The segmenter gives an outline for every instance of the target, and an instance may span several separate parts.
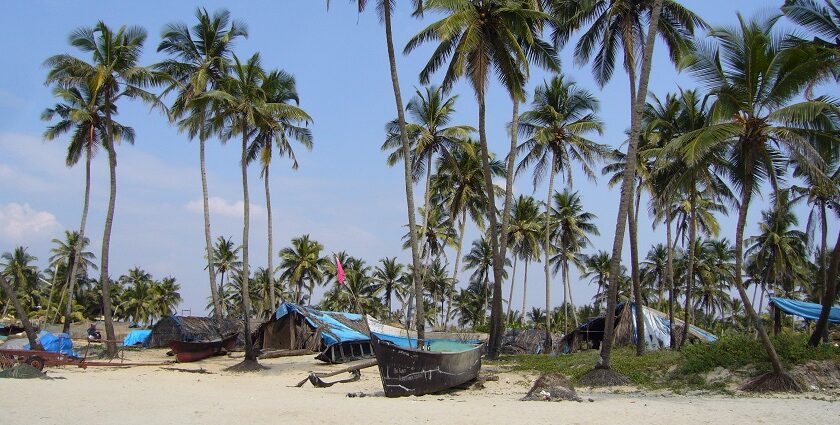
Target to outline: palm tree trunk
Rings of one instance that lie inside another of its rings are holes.
[[[31,349],[36,350],[41,350],[43,349],[38,341],[37,336],[28,318],[28,312],[20,302],[13,287],[4,276],[0,273],[0,287],[14,306],[16,314],[24,329],[30,344]]]
[[[569,302],[571,307],[573,319],[575,324],[576,329],[579,325],[579,321],[578,316],[573,298],[569,273],[569,268],[568,259],[564,260],[565,264],[565,279],[567,283],[568,287]]]
[[[618,281],[623,244],[625,224],[631,201],[633,197],[634,181],[636,169],[638,141],[640,134],[641,114],[647,92],[654,44],[662,8],[663,0],[655,0],[652,8],[649,29],[646,37],[642,59],[642,72],[640,78],[638,96],[631,97],[631,133],[626,158],[627,162],[623,175],[621,194],[610,268],[611,273],[607,299],[607,312],[605,322],[605,334],[596,368],[609,369],[614,335],[615,309],[618,286]],[[631,68],[631,95],[635,84],[635,75]]]
[[[530,257],[526,257],[525,262],[525,268],[523,284],[522,310],[521,311],[522,317],[524,318],[526,306],[527,292],[527,280]]]
[[[638,241],[637,232],[637,224],[641,190],[641,185],[636,189],[636,195],[634,203],[634,211],[628,214],[628,219],[631,261],[631,278],[634,301],[636,309],[635,319],[636,331],[636,355],[641,357],[644,353],[646,344],[646,336],[644,327],[643,312],[643,302],[642,298],[639,271]]]
[[[269,175],[269,167],[265,166],[263,175],[265,190],[266,201],[268,237],[268,256],[267,260],[268,274],[269,296],[271,307],[269,310],[273,312],[277,307],[275,295],[274,280],[273,255],[273,220],[272,216],[270,192]]]
[[[551,200],[554,190],[555,171],[557,159],[556,154],[552,154],[551,164],[549,170],[549,180],[546,204],[546,208],[544,222],[544,262],[545,290],[546,298],[545,302],[546,316],[546,349],[550,351],[551,347],[551,327],[550,298],[551,291],[550,284],[550,267],[549,263],[551,247],[550,243],[551,223],[550,217],[551,215]]]
[[[214,308],[213,314],[216,321],[220,323],[222,316],[222,309],[218,291],[216,287],[216,280],[214,262],[214,255],[211,232],[209,210],[209,200],[206,171],[205,148],[206,142],[204,138],[200,136],[199,140],[200,160],[200,170],[202,189],[204,228],[204,232],[206,247],[207,265],[211,297]]]
[[[243,306],[243,315],[245,338],[245,361],[257,362],[256,352],[254,351],[253,342],[251,338],[250,321],[251,305],[249,287],[249,229],[250,219],[249,198],[247,168],[247,128],[244,118],[242,120],[242,139],[241,166],[243,193],[243,231],[242,256],[241,285],[241,294]]]
[[[410,232],[409,237],[411,248],[413,269],[416,274],[420,269],[420,261],[416,234],[412,231],[416,226],[411,170],[411,154],[406,129],[403,103],[398,78],[391,24],[391,2],[383,2],[383,15],[386,33],[386,41],[388,53],[391,78],[395,99],[403,153],[406,198]],[[422,346],[425,340],[425,316],[423,302],[423,287],[419,279],[414,279],[414,290],[416,306],[416,316],[420,319],[416,321],[418,346]]]
[[[678,343],[678,350],[685,344],[688,333],[689,326],[691,322],[691,299],[694,282],[695,250],[695,242],[697,237],[696,232],[696,195],[694,189],[694,182],[692,182],[690,201],[689,236],[687,281],[685,297],[684,318],[684,324],[680,339]]]
[[[826,285],[826,290],[822,300],[822,305],[821,312],[816,324],[814,331],[809,340],[809,345],[816,347],[819,343],[821,338],[826,334],[829,317],[833,302],[836,296],[838,271],[840,267],[840,233],[839,231],[837,241],[831,255],[828,267]]]
[[[116,339],[113,325],[112,310],[112,301],[110,291],[110,279],[108,271],[110,247],[110,240],[113,223],[115,209],[116,191],[116,158],[115,147],[113,144],[113,136],[109,131],[107,144],[106,148],[108,155],[110,178],[110,191],[108,208],[104,228],[101,256],[100,279],[100,284],[102,287],[102,292],[103,316],[104,316],[108,354],[112,357],[117,355],[115,339]],[[110,116],[106,119],[110,122]],[[68,296],[72,297],[72,293]]]
[[[673,263],[673,252],[674,244],[672,236],[671,218],[670,211],[666,205],[666,234],[667,242],[666,277],[669,294],[668,299],[669,331],[669,336],[670,338],[669,345],[672,350],[677,349],[676,344],[676,337],[674,334],[674,286]]]
[[[510,286],[508,299],[507,301],[506,320],[510,319],[511,308],[512,306],[513,288],[514,290],[516,272],[517,268],[518,256],[514,255],[514,260]]]
[[[47,304],[45,310],[45,325],[49,323],[50,309],[52,301],[54,291],[57,281],[58,263],[56,263],[54,267],[53,274],[53,278],[50,287],[49,295]],[[60,308],[60,303],[59,306]]]
[[[219,291],[219,298],[221,307],[221,311],[220,315],[224,317],[227,315],[227,302],[224,288],[225,278],[227,274],[226,270],[222,270],[221,273],[220,281],[218,289]]]
[[[827,225],[827,217],[826,204],[825,200],[820,202],[821,218],[821,236],[820,263],[823,276],[823,300],[828,296],[830,283],[831,282],[828,278],[828,268],[826,263],[829,259],[827,257],[827,234],[828,230]],[[826,325],[822,336],[824,344],[829,342],[828,329]],[[834,299],[832,297],[828,299]]]
[[[765,330],[762,322],[760,318],[756,313],[745,290],[742,282],[743,264],[743,236],[746,219],[753,188],[753,180],[747,175],[743,186],[741,203],[739,207],[739,214],[736,228],[735,245],[735,284],[743,303],[748,316],[753,322],[761,342],[768,354],[775,374],[780,375],[787,375],[774,348]],[[754,162],[750,152],[748,151],[745,166],[745,170],[752,170]]]
[[[448,320],[450,316],[454,286],[457,285],[457,275],[459,271],[460,262],[465,230],[467,209],[465,207],[461,214],[461,218],[459,228],[459,239],[456,250],[456,255],[452,279],[453,283],[453,291],[449,293],[447,308],[446,319],[444,324],[444,328],[448,327]]]
[[[568,283],[566,279],[566,265],[565,261],[562,261],[561,272],[561,277],[563,284],[563,307],[564,317],[563,330],[564,334],[568,333]]]
[[[68,277],[67,293],[68,301],[65,310],[65,318],[61,333],[69,334],[72,311],[73,293],[77,279],[78,265],[81,260],[81,251],[84,245],[86,224],[90,200],[91,176],[91,160],[92,154],[90,145],[86,148],[85,169],[85,192],[83,204],[83,208],[77,243],[73,250],[72,264],[69,268],[70,275]]]

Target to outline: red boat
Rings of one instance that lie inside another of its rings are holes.
[[[180,363],[197,361],[219,354],[223,349],[229,351],[233,349],[236,343],[238,334],[233,334],[223,339],[199,342],[188,342],[169,340],[168,344],[176,358]]]

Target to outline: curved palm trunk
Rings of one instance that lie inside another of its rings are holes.
[[[0,287],[14,306],[16,314],[24,329],[30,344],[30,347],[35,350],[41,350],[43,349],[38,341],[37,336],[28,318],[28,312],[20,302],[13,287],[4,276],[0,273]]]
[[[506,320],[510,319],[510,315],[512,306],[512,300],[516,274],[518,258],[518,256],[514,255],[513,271],[512,273],[509,294],[507,301]]]
[[[391,78],[395,99],[403,153],[404,167],[404,174],[407,208],[410,229],[416,229],[416,224],[410,161],[411,155],[407,135],[403,104],[397,72],[391,24],[391,2],[387,1],[382,3],[383,9],[383,15],[386,33],[386,40]],[[416,316],[420,319],[416,321],[416,326],[418,346],[422,345],[425,340],[425,315],[422,295],[423,291],[422,282],[415,278],[414,285],[414,291],[416,306]],[[413,270],[420,271],[420,262],[418,251],[417,237],[413,231],[409,233],[411,248]]]
[[[100,277],[100,284],[102,287],[102,295],[103,313],[105,324],[108,354],[113,357],[117,355],[115,339],[116,340],[113,324],[112,311],[112,301],[110,291],[110,280],[108,270],[109,262],[110,240],[114,216],[116,195],[116,160],[115,147],[113,144],[113,138],[110,133],[107,147],[106,148],[108,155],[110,179],[110,191],[108,208],[104,227],[101,258]],[[72,297],[71,293],[68,297]],[[110,116],[108,120],[110,123]]]
[[[696,232],[696,196],[694,192],[693,181],[692,183],[690,203],[689,234],[688,261],[687,280],[685,297],[684,316],[684,324],[680,339],[678,343],[678,349],[682,348],[686,341],[688,330],[690,323],[692,309],[691,304],[692,291],[694,283],[695,249],[695,241],[697,237]]]
[[[459,269],[466,224],[466,208],[463,209],[459,227],[459,239],[456,250],[456,255],[452,278],[453,284],[453,291],[449,291],[447,309],[444,325],[445,330],[448,326],[448,321],[450,316],[453,298],[454,286],[457,285],[457,276]]]
[[[670,212],[666,209],[666,234],[667,242],[666,276],[668,289],[669,336],[670,338],[669,345],[672,350],[676,350],[676,337],[674,334],[674,289],[673,262],[673,242]]]
[[[638,249],[637,226],[641,187],[639,186],[636,191],[635,205],[634,212],[628,214],[628,219],[631,261],[631,278],[633,289],[633,294],[636,311],[635,317],[636,335],[636,355],[639,356],[643,355],[646,347],[646,336],[644,327],[643,312],[643,302],[641,292]]]
[[[755,311],[747,293],[744,288],[742,280],[743,262],[743,236],[746,219],[753,188],[753,180],[747,177],[742,189],[743,190],[736,229],[735,243],[735,284],[743,303],[748,316],[753,322],[761,342],[768,354],[775,374],[780,375],[786,373],[774,348],[765,330],[762,322],[759,316]],[[754,162],[750,153],[747,153],[747,157],[745,167],[746,170],[752,170]]]
[[[249,288],[249,231],[250,219],[249,198],[247,168],[247,127],[243,118],[242,127],[242,141],[241,166],[243,193],[243,233],[241,282],[242,280],[241,293],[243,305],[243,315],[245,338],[245,361],[257,361],[256,353],[253,346],[253,342],[251,337],[250,322],[251,304]]]
[[[525,263],[525,268],[523,284],[522,310],[521,310],[523,319],[525,314],[527,294],[527,280],[530,258],[526,256]]]
[[[554,190],[555,170],[557,161],[556,154],[552,154],[551,165],[549,169],[549,181],[546,202],[544,244],[544,264],[545,286],[546,300],[545,304],[546,316],[546,347],[549,351],[551,347],[551,327],[550,298],[551,291],[550,284],[550,268],[549,264],[550,254],[550,234],[551,230],[550,221],[551,199]]]
[[[838,271],[840,267],[840,233],[839,231],[837,241],[831,255],[827,273],[827,281],[826,290],[822,300],[822,306],[820,315],[816,323],[814,331],[809,340],[809,345],[816,347],[827,331],[828,320],[833,302],[836,296]]]
[[[49,324],[50,309],[52,304],[52,300],[56,283],[57,283],[57,276],[58,266],[56,263],[53,273],[53,277],[49,293],[48,300],[45,311],[45,324]],[[60,308],[60,303],[59,306]]]
[[[633,194],[637,157],[638,141],[640,134],[641,114],[647,92],[651,66],[653,49],[658,28],[658,23],[662,10],[663,0],[655,0],[652,8],[649,29],[645,37],[645,44],[642,59],[642,69],[637,97],[632,91],[635,81],[635,76],[631,69],[631,101],[631,132],[627,154],[627,163],[623,175],[621,194],[612,254],[610,283],[608,288],[607,311],[605,322],[605,334],[596,368],[609,369],[614,336],[615,310],[618,280],[623,244],[625,224]]]
[[[200,159],[200,170],[202,189],[203,208],[204,230],[208,266],[207,267],[209,279],[210,291],[214,308],[213,314],[216,321],[220,323],[222,316],[222,310],[221,303],[218,291],[221,290],[221,286],[217,291],[214,261],[214,253],[212,243],[209,210],[209,199],[206,172],[205,147],[206,142],[202,136],[199,141]]]
[[[263,177],[264,181],[266,201],[268,240],[268,249],[267,262],[268,272],[269,298],[271,306],[269,310],[273,312],[277,307],[275,295],[274,280],[273,253],[273,220],[272,216],[270,192],[269,175],[269,167],[265,166]]]
[[[69,333],[72,311],[73,293],[77,278],[78,266],[81,260],[81,252],[84,242],[87,217],[89,209],[91,180],[91,158],[92,154],[90,146],[86,149],[85,168],[85,193],[81,221],[79,229],[79,238],[76,245],[73,250],[72,265],[68,268],[70,274],[68,277],[67,294],[68,300],[64,313],[65,317],[62,333]]]

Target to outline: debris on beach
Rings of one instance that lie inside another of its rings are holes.
[[[571,383],[562,375],[557,373],[548,373],[540,376],[535,382],[526,396],[521,399],[523,401],[564,401],[564,400],[581,402],[582,400],[577,394]]]
[[[20,364],[0,372],[0,378],[23,379],[53,379],[29,364]]]

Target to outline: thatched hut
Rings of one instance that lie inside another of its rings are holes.
[[[598,349],[604,337],[606,317],[600,316],[589,320],[562,338],[558,352],[567,353],[585,349]],[[648,350],[656,350],[664,348],[670,348],[670,329],[668,315],[662,312],[643,306],[643,315],[646,346]],[[637,336],[635,320],[636,305],[632,303],[621,303],[616,309],[614,346],[635,345]],[[712,334],[695,326],[691,325],[687,335],[688,343],[713,342],[718,338]],[[684,325],[683,321],[675,318],[673,327],[676,334],[681,335]]]
[[[525,354],[546,354],[552,350],[547,350],[545,346],[546,340],[546,331],[541,329],[511,329],[505,333],[502,341],[501,352],[505,354],[512,354],[516,355]],[[550,336],[552,349],[556,347],[562,337],[562,333],[552,333]]]
[[[167,347],[170,340],[189,342],[194,342],[218,340],[223,338],[220,328],[216,323],[214,319],[206,317],[184,316],[177,316],[173,315],[161,319],[152,327],[148,342],[148,346],[153,348],[158,347]],[[234,332],[226,332],[224,337],[230,334]]]

